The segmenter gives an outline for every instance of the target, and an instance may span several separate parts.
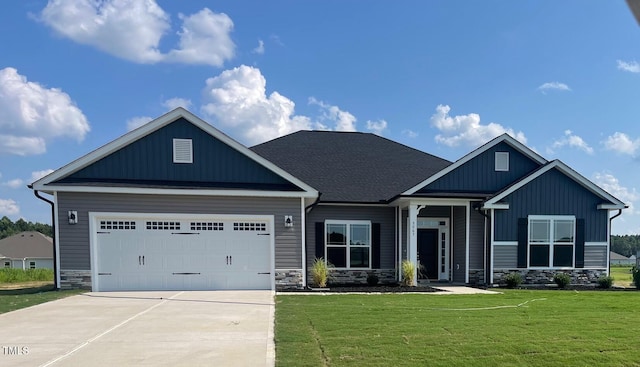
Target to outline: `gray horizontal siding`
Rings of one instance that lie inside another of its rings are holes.
[[[585,247],[585,251],[584,258],[585,262],[584,266],[587,268],[607,268],[607,246],[590,245]]]
[[[494,264],[493,262],[494,269],[506,269],[517,268],[517,245],[496,245],[492,248],[494,248]]]
[[[472,210],[470,214],[470,232],[469,255],[470,269],[484,269],[485,243],[484,239],[485,237],[484,229],[485,217]]]
[[[61,269],[90,270],[89,221],[88,212],[156,213],[213,214],[274,215],[275,239],[275,267],[282,269],[298,269],[302,267],[301,261],[302,253],[301,215],[300,198],[271,198],[219,197],[162,195],[101,194],[89,193],[58,193],[59,238]],[[69,210],[76,210],[78,214],[78,223],[70,226],[65,219]],[[293,215],[294,228],[284,228],[283,221],[285,215]]]
[[[530,215],[573,215],[577,218],[585,218],[585,242],[606,242],[607,234],[608,210],[597,210],[597,205],[604,201],[556,169],[552,169],[505,198],[505,202],[509,203],[509,210],[495,210],[495,241],[517,241],[517,218],[526,218]]]
[[[346,206],[326,206],[320,205],[313,208],[307,215],[306,239],[307,245],[307,267],[311,266],[316,256],[315,249],[315,223],[327,220],[368,220],[374,223],[380,223],[381,228],[380,239],[380,265],[382,269],[390,269],[395,268],[395,208],[389,207]]]

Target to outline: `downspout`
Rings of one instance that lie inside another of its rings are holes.
[[[612,246],[611,240],[612,234],[611,236],[612,220],[616,218],[622,214],[622,209],[618,209],[618,213],[609,219],[609,232],[610,230],[609,237],[609,243],[607,257],[609,260],[607,263],[607,274],[610,275],[610,273],[611,275],[609,254],[611,250],[611,244]],[[625,209],[629,207],[625,206]]]
[[[308,214],[313,208],[319,204],[322,193],[320,192],[318,192],[318,195],[315,201],[311,204],[304,208]]]
[[[51,208],[52,227],[53,233],[52,231],[53,253],[53,260],[54,282],[54,289],[56,290],[58,289],[57,278],[58,268],[57,270],[58,265],[56,259],[57,259],[56,248],[56,242],[57,240],[55,236],[56,225],[55,218],[54,203],[46,198],[40,195],[39,190],[34,190],[34,195],[38,198],[50,204]],[[33,189],[32,185],[27,186],[31,189]]]
[[[306,267],[308,252],[308,247],[307,243],[309,240],[305,235],[305,240],[303,244],[304,261],[303,266],[303,270],[306,274],[303,274],[303,287],[307,287],[307,265]],[[313,208],[319,204],[322,193],[318,191],[318,195],[315,201],[311,204],[305,207],[304,213],[308,214]],[[308,219],[307,215],[305,215],[302,231],[306,232],[306,223]]]
[[[488,265],[487,258],[487,239],[488,235],[487,230],[487,220],[490,219],[490,216],[483,212],[480,205],[474,206],[475,211],[484,217],[484,225],[483,246],[484,253],[483,258],[483,264],[486,270],[484,276],[486,286],[489,285],[489,278],[488,276],[490,271],[492,271]]]

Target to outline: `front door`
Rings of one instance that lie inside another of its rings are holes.
[[[430,279],[435,280],[439,279],[438,266],[438,245],[439,229],[419,229],[417,233],[417,254],[419,267],[418,272],[418,279]]]

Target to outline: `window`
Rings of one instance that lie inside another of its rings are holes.
[[[325,222],[325,259],[337,268],[350,269],[367,269],[371,267],[371,223],[368,221],[341,221],[329,220]]]
[[[528,240],[529,246],[529,267],[548,267],[557,268],[574,267],[575,229],[575,218],[571,216],[529,216]]]
[[[10,268],[11,266],[11,262],[9,261],[5,261],[4,263],[4,267],[6,268]]]
[[[192,140],[190,139],[179,139],[175,138],[177,139],[173,139],[173,163],[193,163],[193,159]]]
[[[36,269],[36,262],[34,261],[30,261],[29,264],[29,268],[32,269]]]
[[[495,152],[495,171],[509,171],[509,152]]]

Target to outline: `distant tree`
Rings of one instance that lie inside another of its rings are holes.
[[[51,226],[47,224],[28,222],[22,219],[17,220],[15,223],[12,220],[5,216],[0,219],[0,239],[5,238],[24,231],[36,231],[44,234],[51,237],[53,236],[53,231]]]
[[[611,250],[615,252],[628,257],[632,255],[636,255],[640,248],[640,235],[613,235],[611,242]]]

